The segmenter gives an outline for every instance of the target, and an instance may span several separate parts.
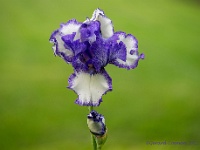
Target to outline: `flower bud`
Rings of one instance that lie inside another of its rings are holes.
[[[99,148],[103,146],[103,145],[106,141],[107,137],[107,131],[105,123],[105,120],[103,115],[97,113],[96,111],[92,110],[88,116],[87,117],[87,124],[90,131],[93,135],[95,138],[97,145]]]

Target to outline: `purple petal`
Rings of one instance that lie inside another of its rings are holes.
[[[97,40],[93,43],[92,44],[90,48],[90,52],[92,57],[92,63],[97,71],[100,71],[102,67],[105,67],[107,65],[109,56],[109,45],[107,45],[105,41],[101,38],[97,38]]]
[[[63,42],[64,40],[65,45],[63,46],[67,47],[65,48],[70,50],[73,51],[74,56],[75,56],[80,53],[85,51],[87,48],[87,44],[86,44],[82,42],[80,42],[80,40],[73,41],[73,38],[71,41],[71,37],[74,35],[75,36],[74,34],[70,35],[66,35],[62,37]]]
[[[124,61],[126,60],[126,54],[127,56],[126,51],[126,46],[122,43],[124,42],[119,42],[119,43],[116,41],[111,41],[110,43],[109,52],[110,50],[109,59],[109,63],[112,63],[116,61],[116,59],[118,59]]]
[[[91,75],[91,74],[84,72],[76,72],[71,75],[68,81],[69,85],[68,88],[74,91],[78,96],[78,98],[75,103],[84,106],[99,106],[102,101],[102,95],[106,94],[107,92],[112,90],[112,80],[104,69],[101,73]]]
[[[100,33],[100,25],[98,21],[89,21],[89,22],[82,24],[81,28],[80,29],[81,37],[81,41],[88,41],[90,43],[94,42],[96,40],[96,36],[95,33],[98,32]]]
[[[75,56],[72,62],[72,65],[75,70],[75,71],[80,72],[81,71],[88,72],[88,66],[86,62],[87,60],[85,59],[87,59],[85,55],[84,56],[84,52],[83,54],[79,54]]]
[[[74,31],[72,34],[63,35],[62,37],[61,37],[64,42],[69,41],[73,41],[76,34]]]

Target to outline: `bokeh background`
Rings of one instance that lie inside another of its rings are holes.
[[[109,132],[108,139],[103,149],[108,150],[154,150],[158,149],[175,150],[183,149],[190,150],[199,149],[200,141],[200,52],[200,1],[188,0],[94,0],[16,0],[2,0],[0,7],[0,127],[0,150],[87,150],[91,149],[90,135],[86,123],[87,107],[81,107],[73,103],[77,96],[73,91],[66,89],[68,78],[73,71],[72,67],[58,57],[54,57],[49,38],[53,30],[57,29],[62,22],[66,22],[70,19],[75,18],[79,21],[84,21],[86,17],[90,17],[97,6],[104,10],[107,16],[112,19],[116,32],[121,30],[136,36],[139,41],[139,52],[145,53],[146,59],[140,61],[138,68],[128,71],[111,65],[106,68],[113,80],[113,91],[103,96],[103,102],[96,110],[105,115]],[[147,145],[147,141],[186,142],[195,142],[190,145]]]

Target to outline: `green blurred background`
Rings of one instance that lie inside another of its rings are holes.
[[[73,91],[66,89],[68,78],[73,71],[72,67],[58,57],[54,57],[51,47],[52,46],[48,41],[52,31],[58,28],[60,23],[66,22],[70,19],[75,18],[80,21],[84,21],[86,17],[91,17],[94,10],[98,7],[104,10],[107,16],[112,19],[116,31],[121,30],[136,36],[139,41],[139,53],[144,52],[146,56],[145,60],[140,61],[138,68],[128,71],[111,65],[106,68],[113,80],[113,91],[103,97],[103,103],[96,109],[106,117],[106,121],[109,131],[108,140],[103,149],[108,150],[152,150],[161,149],[174,150],[182,149],[193,150],[200,148],[200,95],[199,97],[200,87],[200,5],[199,1],[185,0],[64,0],[8,0],[6,1],[1,1],[0,10],[0,85],[0,150],[87,150],[91,149],[90,136],[86,123],[87,108],[79,106],[73,103],[77,96]],[[188,142],[193,141],[197,144],[187,145],[156,145],[152,146],[145,143],[148,141],[165,141],[170,142],[177,141]]]

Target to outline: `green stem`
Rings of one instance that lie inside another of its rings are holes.
[[[93,106],[89,106],[88,109],[89,109],[89,113],[93,110]]]
[[[97,150],[97,145],[94,135],[91,134],[92,142],[93,146],[93,150]]]
[[[101,150],[99,148],[97,149],[97,145],[96,140],[94,136],[94,135],[91,134],[92,141],[93,149],[93,150]],[[91,106],[87,107],[89,108],[89,114],[93,109],[93,107]]]

